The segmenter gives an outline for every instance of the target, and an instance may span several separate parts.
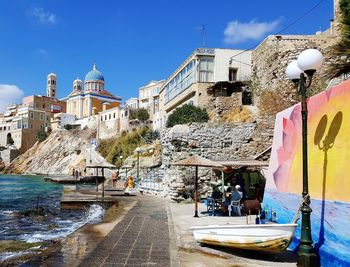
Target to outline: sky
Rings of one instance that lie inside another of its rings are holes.
[[[320,30],[325,31],[329,26],[329,22],[333,17],[333,0],[264,0],[241,1],[237,0],[150,0],[146,1],[142,0],[117,1],[111,0],[37,0],[0,0],[0,113],[7,104],[20,103],[21,97],[34,94],[46,95],[46,77],[51,71],[57,75],[57,84],[58,98],[66,97],[72,90],[73,79],[79,78],[83,80],[87,72],[91,70],[94,62],[105,77],[105,88],[113,94],[122,97],[123,102],[129,98],[138,96],[138,88],[145,85],[150,81],[165,79],[198,47],[248,49],[255,47],[268,35],[278,33],[319,3],[312,12],[282,32],[282,34],[312,34]]]

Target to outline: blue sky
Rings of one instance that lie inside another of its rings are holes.
[[[83,80],[95,61],[99,70],[104,74],[107,90],[125,100],[138,95],[138,88],[146,84],[151,80],[163,79],[170,75],[194,49],[201,46],[200,26],[205,25],[205,47],[246,49],[256,45],[268,35],[276,33],[321,1],[319,0],[302,0],[286,1],[268,0],[264,1],[258,0],[243,1],[225,0],[211,1],[207,0],[147,1],[138,0],[130,1],[96,0],[50,0],[37,1],[25,0],[1,0],[0,7],[0,112],[6,103],[18,101],[22,95],[45,94],[47,73],[54,72],[58,76],[58,97],[62,98],[68,95],[72,89],[72,81],[78,77]],[[313,34],[317,31],[328,29],[329,20],[333,18],[333,0],[324,0],[313,12],[288,29],[282,34]]]

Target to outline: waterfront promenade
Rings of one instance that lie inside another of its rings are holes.
[[[139,195],[131,198],[137,202],[113,229],[80,264],[79,266],[170,266],[246,266],[296,266],[295,254],[289,251],[277,254],[265,253],[256,253],[241,251],[232,251],[223,248],[202,246],[195,241],[192,235],[191,226],[200,225],[233,223],[238,224],[245,223],[245,217],[215,217],[207,215],[205,204],[199,203],[199,218],[193,218],[194,207],[193,203],[182,204],[172,203],[165,199],[144,195]]]
[[[138,196],[136,204],[114,228],[79,265],[83,267],[94,266],[171,266],[170,246],[171,242],[169,234],[168,218],[167,213],[167,202],[163,199],[147,196]]]

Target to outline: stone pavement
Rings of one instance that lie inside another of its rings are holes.
[[[218,259],[225,260],[222,266],[242,266],[246,267],[267,266],[278,266],[285,267],[296,266],[296,255],[291,251],[286,251],[279,253],[257,252],[235,250],[216,246],[203,246],[196,242],[192,233],[191,226],[210,225],[237,224],[246,224],[246,216],[234,216],[230,217],[226,216],[209,216],[206,207],[203,202],[198,204],[199,218],[194,218],[194,203],[170,203],[169,205],[170,215],[168,216],[174,228],[176,241],[176,246],[179,250],[180,266],[219,266],[212,262],[209,262],[210,258],[201,258],[200,255],[209,255],[216,256]],[[185,251],[189,256],[190,254],[197,255],[187,260],[185,258]],[[251,221],[255,221],[254,215]]]
[[[78,265],[84,267],[91,266],[154,266],[163,266],[161,267],[171,266],[170,255],[170,245],[169,230],[167,212],[167,200],[143,195],[136,198],[138,202],[118,224],[114,228],[107,236],[104,240],[100,242],[92,252]]]

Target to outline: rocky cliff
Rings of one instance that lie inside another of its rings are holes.
[[[69,174],[73,168],[80,168],[82,171],[85,166],[86,159],[89,155],[85,151],[89,151],[88,147],[90,143],[91,130],[73,130],[69,131],[65,130],[59,130],[51,133],[45,141],[41,142],[37,142],[33,147],[17,158],[8,166],[5,168],[5,172],[9,173],[28,174]]]

